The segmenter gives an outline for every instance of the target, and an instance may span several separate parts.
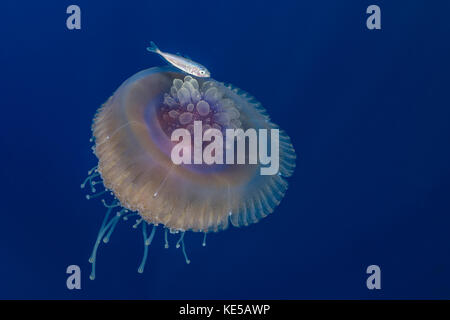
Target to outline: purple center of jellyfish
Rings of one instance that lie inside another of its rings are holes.
[[[158,116],[161,126],[169,138],[175,129],[182,128],[188,129],[192,135],[194,131],[194,121],[201,121],[203,132],[211,128],[217,129],[225,133],[225,129],[230,128],[236,129],[241,128],[242,124],[239,119],[240,114],[233,101],[225,97],[214,81],[205,81],[200,88],[196,79],[189,76],[185,76],[184,80],[178,79],[174,79],[169,93],[165,93],[163,104],[160,109]]]

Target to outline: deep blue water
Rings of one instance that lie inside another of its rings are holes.
[[[111,299],[115,298],[176,299],[266,298],[271,299],[321,298],[450,298],[450,82],[449,1],[278,1],[274,2],[220,1],[3,1],[0,7],[1,63],[1,181],[2,217],[0,225],[0,298]],[[90,281],[88,258],[105,210],[100,201],[88,201],[79,186],[96,160],[90,149],[90,124],[95,111],[126,78],[143,69],[163,64],[160,58],[144,50],[151,39],[167,51],[185,53],[208,67],[216,80],[229,82],[257,96],[272,117],[291,137],[298,155],[297,167],[284,200],[272,215],[254,225],[210,235],[206,249],[201,246],[201,235],[187,234],[186,243],[192,263],[186,266],[180,250],[162,248],[163,232],[156,235],[145,274],[136,273],[142,254],[141,234],[128,223],[119,225],[109,244],[100,248],[96,281]],[[365,27],[366,7],[377,3],[382,9],[382,30],[370,31]],[[77,263],[82,269],[82,291],[66,289],[66,266]],[[82,30],[66,29],[66,7],[72,3],[82,7]],[[381,266],[381,291],[366,289],[366,266],[373,264]]]

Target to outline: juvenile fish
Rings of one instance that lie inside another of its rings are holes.
[[[202,65],[182,56],[163,52],[158,48],[154,42],[150,42],[150,47],[147,48],[148,51],[153,52],[158,54],[162,57],[168,62],[177,68],[189,74],[193,75],[197,77],[210,77],[210,72]]]

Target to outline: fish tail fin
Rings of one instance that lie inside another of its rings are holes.
[[[151,46],[147,47],[147,50],[150,52],[158,53],[159,55],[160,51],[157,45],[152,41],[151,40],[150,45]]]

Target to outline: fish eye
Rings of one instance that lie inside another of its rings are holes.
[[[204,70],[200,70],[200,74],[203,74],[201,75],[205,74],[205,71]]]

